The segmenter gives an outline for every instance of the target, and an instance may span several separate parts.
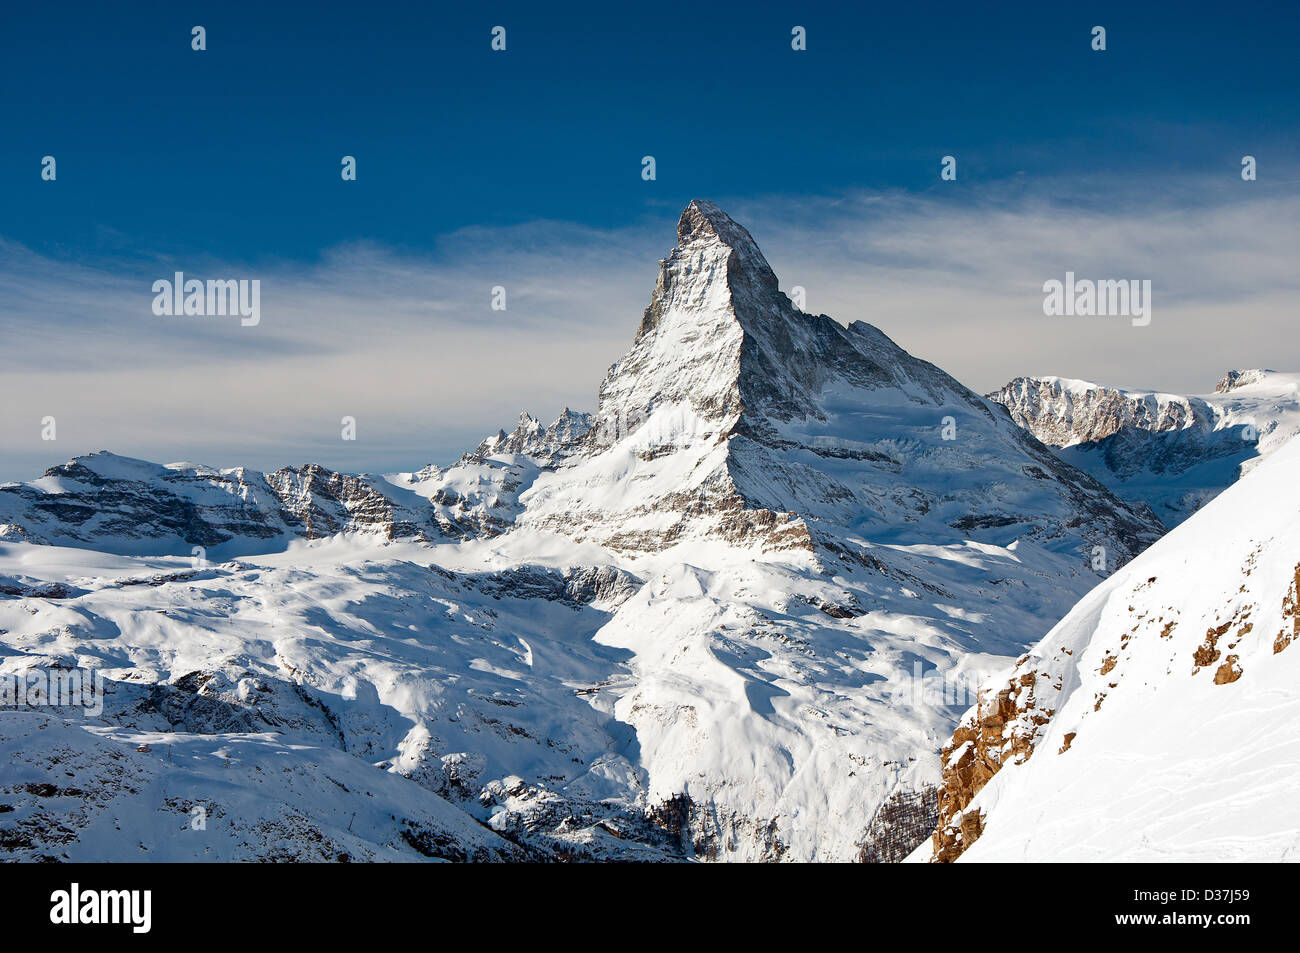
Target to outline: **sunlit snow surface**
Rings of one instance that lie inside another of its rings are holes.
[[[1297,627],[1297,587],[1300,583],[1300,442],[1294,439],[1091,593],[1016,667],[981,686],[991,694],[1026,677],[1037,684],[1037,706],[1055,713],[1034,733],[1034,752],[1026,762],[1004,766],[965,810],[984,813],[983,832],[960,861],[1272,861],[1300,859],[1300,804],[1295,795],[1300,769],[1300,631]],[[929,844],[917,849],[914,860],[929,859]]]
[[[877,806],[901,783],[910,788],[938,781],[936,752],[961,705],[935,706],[907,681],[916,669],[988,673],[1032,639],[1043,618],[1065,613],[1073,597],[1067,587],[1041,585],[1043,568],[1059,558],[1037,549],[972,546],[890,550],[889,557],[947,595],[874,578],[826,577],[797,560],[765,562],[723,544],[622,562],[644,585],[619,606],[519,597],[518,569],[554,583],[591,552],[557,535],[517,536],[439,548],[338,538],[198,570],[179,558],[142,559],[30,544],[0,544],[0,576],[29,585],[59,581],[71,591],[66,599],[0,599],[2,672],[50,662],[100,668],[113,689],[103,718],[55,718],[61,741],[85,751],[90,768],[43,767],[48,735],[32,738],[30,716],[0,711],[0,729],[30,778],[99,791],[119,782],[92,764],[112,749],[146,772],[157,795],[224,804],[228,820],[211,819],[209,832],[235,825],[213,844],[162,811],[147,847],[154,858],[237,857],[257,810],[237,816],[227,802],[248,779],[248,765],[210,776],[168,760],[173,746],[195,764],[211,764],[243,728],[247,762],[275,761],[318,787],[270,793],[310,817],[327,762],[370,776],[402,774],[455,802],[464,813],[506,832],[527,824],[541,802],[583,803],[593,815],[559,831],[544,819],[522,839],[628,849],[597,822],[624,823],[625,811],[685,793],[720,806],[719,828],[734,834],[737,857],[761,855],[751,818],[776,819],[782,841],[802,857],[848,859]],[[31,856],[135,856],[102,832],[124,803],[107,794],[66,810],[90,816],[73,840],[35,846]],[[217,674],[191,700],[149,701],[150,691],[196,672]],[[393,824],[364,828],[370,854],[402,856]],[[179,736],[144,755],[133,750],[143,732],[155,741],[177,721]],[[811,603],[857,605],[863,616],[835,620]],[[363,857],[353,838],[341,838],[339,850]],[[479,792],[501,781],[495,803]],[[7,767],[5,789],[22,779]],[[145,825],[133,800],[131,825]],[[49,809],[38,797],[25,810]]]

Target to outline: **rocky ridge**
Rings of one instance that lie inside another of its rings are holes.
[[[1230,371],[1209,395],[1189,396],[1126,390],[1056,377],[1017,378],[988,397],[1006,407],[1013,420],[1046,444],[1057,449],[1057,456],[1091,475],[1134,505],[1148,504],[1167,525],[1177,525],[1300,431],[1300,375],[1255,369]]]
[[[283,468],[269,475],[244,468],[223,470],[183,463],[163,466],[102,451],[79,457],[46,471],[42,477],[29,483],[0,485],[0,538],[63,545],[83,545],[113,553],[190,554],[195,546],[220,556],[270,552],[284,547],[290,539],[317,539],[345,532],[372,534],[384,539],[433,540],[442,535],[434,516],[417,497],[373,478],[338,473],[315,464]]]

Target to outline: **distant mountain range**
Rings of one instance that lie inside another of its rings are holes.
[[[989,397],[1007,407],[1014,420],[1057,451],[1059,457],[1091,475],[1131,503],[1147,503],[1168,526],[1178,524],[1300,432],[1300,374],[1257,370],[1229,371],[1211,395],[1189,396],[1122,390],[1086,382],[1055,378],[1017,378]]]

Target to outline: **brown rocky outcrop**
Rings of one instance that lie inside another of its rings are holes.
[[[1297,564],[1293,581],[1290,589],[1284,598],[1282,607],[1283,627],[1275,639],[1273,649],[1274,654],[1280,653],[1292,642],[1300,638],[1300,614],[1296,611],[1300,602],[1300,564]],[[1287,631],[1286,622],[1290,620],[1290,632]]]
[[[933,852],[932,862],[947,863],[956,860],[983,832],[983,818],[979,812],[968,812],[967,807],[989,780],[1007,763],[1023,763],[1033,754],[1039,728],[1048,722],[1054,710],[1040,708],[1038,700],[1039,679],[1047,675],[1031,667],[1016,674],[1001,691],[981,693],[976,707],[957,728],[950,742],[942,751],[943,784],[939,797],[939,822],[932,838]],[[1022,657],[1019,664],[1026,665],[1029,657]]]

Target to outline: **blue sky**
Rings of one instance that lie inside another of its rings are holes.
[[[848,188],[934,189],[938,156],[956,154],[965,182],[1105,170],[1117,176],[1232,170],[1243,151],[1295,153],[1300,100],[1295,61],[1300,14],[1297,4],[1016,3],[979,5],[705,4],[304,4],[171,3],[8,4],[0,59],[5,145],[0,161],[4,235],[32,247],[84,254],[127,248],[171,252],[194,247],[231,258],[311,258],[335,243],[363,238],[419,249],[460,227],[556,218],[609,228],[701,195],[823,194]],[[59,159],[59,189],[42,188],[34,165],[46,153]],[[360,160],[356,184],[341,183],[338,160],[347,153]],[[191,52],[188,31],[196,22],[208,28],[208,51]],[[790,51],[790,27],[797,22],[809,30],[808,52]],[[1088,32],[1095,23],[1108,27],[1108,51],[1091,52]],[[641,182],[639,159],[649,153],[658,159],[658,182]],[[489,29],[507,26],[508,50],[491,52]]]
[[[1058,373],[1125,385],[1208,391],[1226,362],[1300,366],[1286,302],[1293,301],[1300,118],[1296,4],[1021,3],[956,7],[819,4],[512,5],[184,3],[8,5],[0,36],[0,307],[11,371],[0,378],[0,478],[18,478],[88,449],[266,467],[312,459],[351,469],[408,468],[447,459],[524,408],[551,417],[566,403],[590,410],[603,368],[628,346],[681,208],[694,196],[716,199],[752,230],[785,282],[809,287],[809,309],[869,321],[979,390],[1019,373]],[[1143,340],[1098,329],[1074,338],[1043,326],[1037,285],[1076,263],[1157,279],[1159,318]],[[263,278],[266,318],[256,337],[228,327],[163,326],[149,313],[149,282],[171,271]],[[337,418],[359,406],[366,415],[357,444],[339,447]],[[60,412],[59,445],[33,443],[31,418]],[[508,316],[481,308],[485,288],[500,281],[515,292]],[[1242,154],[1258,156],[1260,181],[1242,184],[1238,173]],[[958,156],[959,181],[939,182],[939,158]],[[357,157],[358,181],[340,180],[339,158]],[[790,50],[792,25],[808,28],[808,51]],[[207,27],[207,52],[190,50],[192,25]],[[491,52],[490,29],[507,27],[508,51]],[[57,182],[40,180],[40,157],[57,158]],[[1093,25],[1107,27],[1107,52],[1090,50]],[[657,181],[641,181],[641,156],[657,158]]]

